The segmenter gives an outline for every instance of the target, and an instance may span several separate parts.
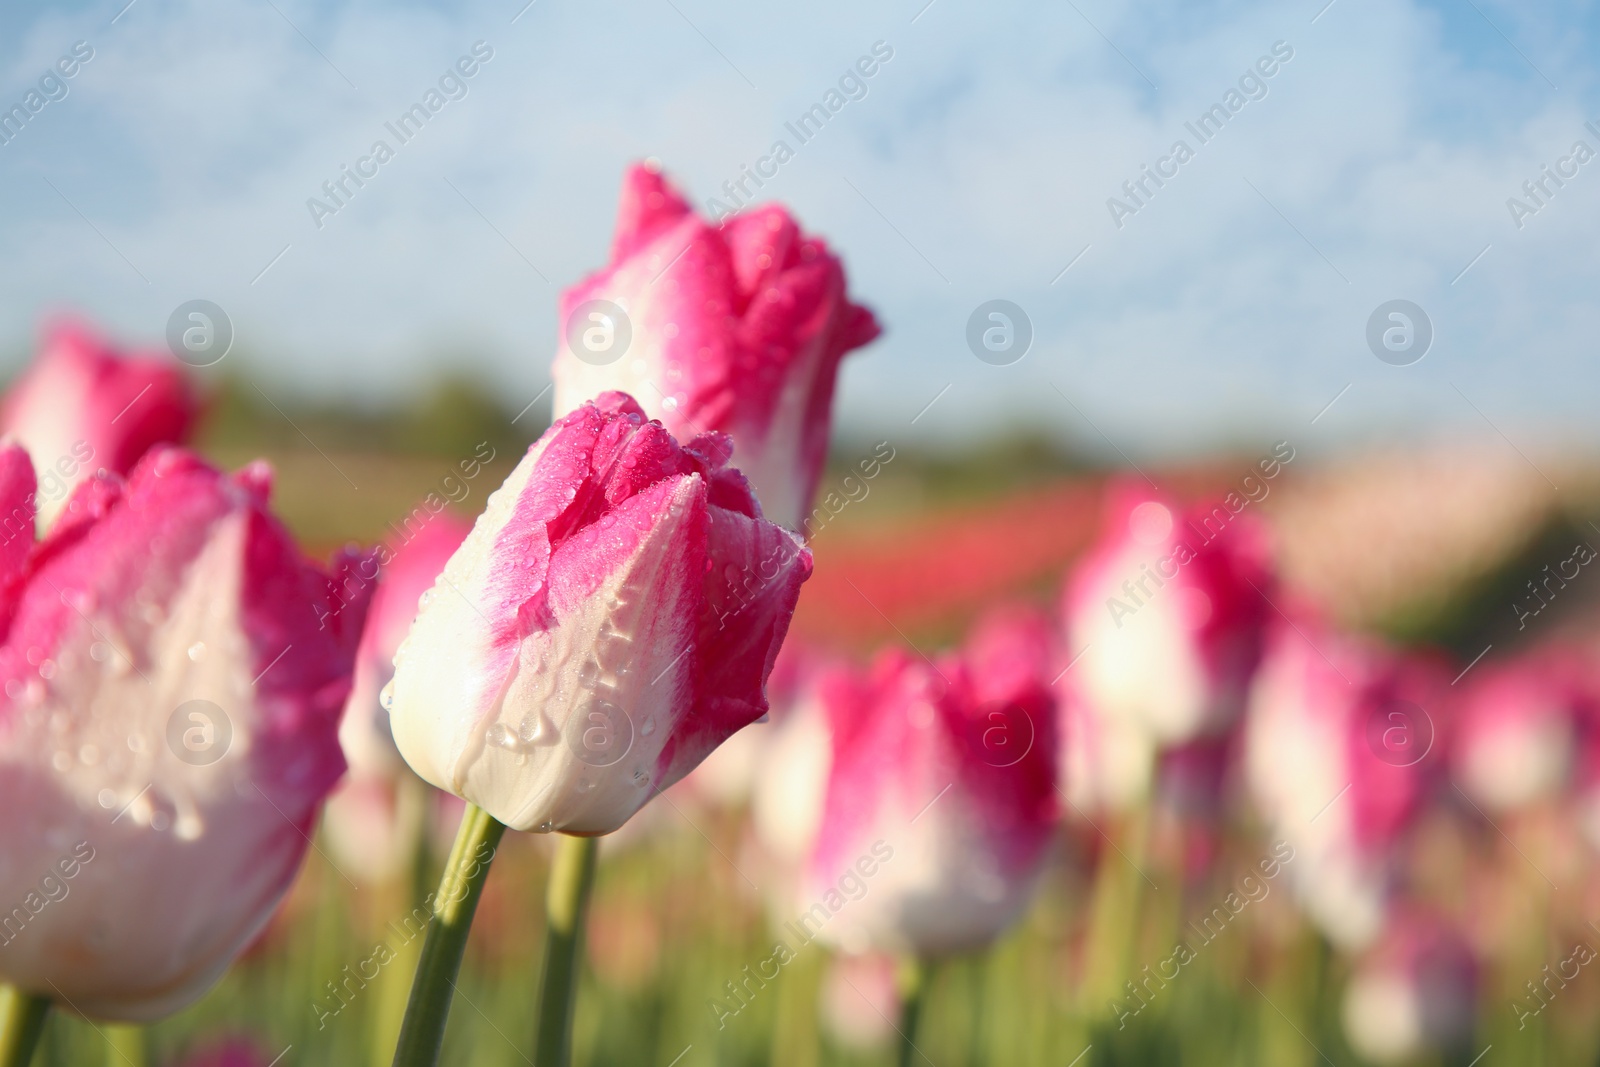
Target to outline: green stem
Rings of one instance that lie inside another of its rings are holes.
[[[898,1028],[900,1042],[897,1062],[900,1067],[911,1067],[921,1054],[915,1043],[920,1020],[934,973],[934,964],[924,960],[907,960],[902,963],[898,976],[901,1004]]]
[[[28,1067],[43,1031],[50,1004],[48,999],[38,995],[24,992],[11,985],[0,985],[0,1067]]]
[[[478,807],[468,803],[436,894],[429,900],[432,912],[394,1057],[394,1067],[436,1067],[455,986],[475,910],[505,826]]]
[[[547,928],[540,986],[535,1061],[541,1067],[565,1067],[570,1062],[572,1025],[585,918],[595,875],[599,838],[561,836],[550,874],[546,903]]]
[[[143,1026],[135,1024],[108,1024],[102,1027],[107,1044],[107,1067],[146,1067],[148,1060]]]

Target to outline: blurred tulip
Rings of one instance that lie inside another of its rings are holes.
[[[820,1020],[833,1039],[848,1049],[867,1050],[882,1047],[894,1032],[893,1020],[901,1009],[897,977],[897,963],[890,957],[871,953],[858,956],[840,955],[829,960],[822,985],[819,1008]]]
[[[684,779],[684,784],[703,800],[726,807],[734,807],[750,799],[760,777],[768,770],[776,770],[775,762],[767,757],[768,750],[777,739],[792,710],[800,700],[808,678],[814,671],[815,655],[791,635],[782,645],[765,688],[770,706],[768,715],[738,731],[717,748]]]
[[[1142,802],[1150,792],[1157,755],[1155,744],[1145,730],[1124,720],[1103,717],[1081,693],[1070,669],[1060,683],[1059,767],[1073,815],[1080,820],[1097,811],[1127,811]]]
[[[209,1042],[190,1052],[179,1063],[179,1067],[271,1067],[268,1056],[252,1041],[242,1038],[229,1038],[218,1042]]]
[[[1397,653],[1371,640],[1339,633],[1304,616],[1271,628],[1267,653],[1253,691],[1245,738],[1248,781],[1265,819],[1298,852],[1290,876],[1311,918],[1342,948],[1361,948],[1382,929],[1387,912],[1398,844],[1413,822],[1440,757],[1435,743],[1449,675],[1437,661],[1419,655]]]
[[[720,742],[767,711],[763,689],[812,560],[797,538],[765,520],[743,476],[722,464],[727,439],[700,436],[682,445],[624,394],[609,393],[557,421],[512,472],[422,603],[416,621],[396,656],[395,675],[385,698],[399,751],[425,780],[467,799],[512,828],[585,834],[613,832],[657,792],[683,776]]]
[[[81,485],[48,537],[31,551],[14,541],[0,548],[0,657],[5,729],[0,735],[0,806],[7,814],[0,836],[0,974],[18,987],[63,1001],[91,1017],[142,1021],[160,1017],[199,998],[266,922],[298,870],[318,808],[345,766],[335,737],[376,560],[343,556],[330,574],[307,563],[266,508],[271,473],[259,463],[229,478],[178,449],[160,448],[140,462],[126,484],[106,474]],[[26,454],[12,445],[0,450],[0,510],[26,509],[33,478]]]
[[[354,775],[390,776],[407,770],[391,737],[388,712],[381,705],[380,694],[394,674],[393,659],[418,612],[419,600],[433,587],[446,564],[466,538],[473,524],[443,511],[433,516],[404,539],[394,539],[377,550],[381,567],[381,581],[373,596],[358,650],[352,687],[340,728],[340,742]]]
[[[1345,992],[1342,1014],[1346,1036],[1352,1048],[1365,1059],[1379,1063],[1411,1062],[1428,1053],[1459,1052],[1471,1035],[1476,1013],[1477,962],[1466,941],[1439,920],[1423,915],[1409,915],[1392,923],[1374,950],[1358,963]]]
[[[1252,515],[1237,513],[1222,505],[1184,515],[1175,504],[1140,484],[1126,482],[1111,486],[1108,499],[1109,522],[1102,540],[1074,570],[1064,593],[1064,616],[1070,647],[1082,660],[1073,668],[1077,690],[1097,716],[1141,729],[1158,742],[1172,744],[1225,729],[1241,712],[1260,652],[1262,628],[1270,608],[1263,595],[1271,592],[1262,534]]]
[[[894,649],[882,655],[864,676],[836,675],[822,693],[832,734],[832,754],[822,822],[807,870],[807,896],[829,913],[822,936],[852,951],[873,948],[927,960],[986,945],[1016,919],[1030,897],[1056,819],[1055,718],[1047,682],[1026,669],[1032,652],[1005,645],[991,635],[935,665]],[[800,922],[823,918],[813,908]]]
[[[82,324],[67,321],[49,329],[33,363],[8,391],[0,408],[0,433],[13,435],[30,453],[37,475],[37,512],[43,529],[52,524],[75,486],[101,469],[125,476],[145,452],[156,445],[186,441],[198,413],[198,403],[179,366],[166,353],[150,353],[129,359]]]
[[[1048,687],[1058,679],[1058,638],[1049,616],[1033,606],[1017,602],[1002,602],[987,609],[974,623],[965,645],[965,658],[976,670],[974,681],[984,699],[1007,700],[1014,694],[1040,685]],[[1002,742],[998,734],[993,739]]]
[[[1468,677],[1456,720],[1451,756],[1455,780],[1478,805],[1491,812],[1508,811],[1557,796],[1569,782],[1577,748],[1580,720],[1591,718],[1584,666],[1575,655],[1554,647],[1497,665],[1477,665]]]
[[[819,657],[795,657],[786,714],[770,726],[771,736],[761,747],[751,795],[750,827],[753,844],[751,860],[762,873],[759,877],[774,925],[783,923],[808,906],[804,897],[804,871],[821,825],[832,755],[832,737],[827,713],[821,697],[835,675],[848,672],[847,668]],[[787,643],[779,662],[789,655]]]
[[[421,841],[428,799],[393,744],[388,713],[382,706],[379,694],[393,676],[393,657],[414,619],[421,596],[435,583],[445,564],[471,530],[471,524],[445,511],[432,516],[404,539],[395,539],[378,549],[382,579],[373,595],[358,650],[352,687],[340,724],[339,741],[351,771],[328,801],[324,821],[330,847],[342,870],[363,880],[379,884],[405,874]],[[418,786],[413,790],[402,784],[408,779]]]
[[[848,300],[843,266],[820,239],[804,235],[788,212],[774,204],[738,214],[716,225],[705,222],[656,169],[635,165],[625,175],[610,265],[563,293],[559,309],[564,330],[551,371],[555,382],[554,413],[558,418],[605,390],[625,390],[680,440],[709,431],[732,435],[740,464],[772,521],[796,531],[805,522],[826,456],[837,367],[844,354],[875,339],[880,329],[869,311]]]

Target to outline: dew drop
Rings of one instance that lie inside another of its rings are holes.
[[[105,809],[110,809],[115,805],[116,795],[110,788],[102,788],[97,795],[97,800],[100,806]]]
[[[533,716],[524,718],[520,724],[519,735],[521,742],[525,745],[533,745],[542,743],[553,738],[556,733],[556,729],[553,722],[541,710]]]
[[[380,693],[380,703],[385,711],[392,711],[395,702],[394,693],[394,682],[392,678],[382,689]]]
[[[656,724],[654,718],[644,720],[640,727],[639,733],[643,737],[647,737],[652,736],[656,729]]]
[[[204,642],[196,642],[187,649],[187,654],[190,660],[197,663],[202,657],[206,650]]]
[[[546,820],[535,827],[535,832],[546,833],[550,833],[553,829],[553,825],[552,821]]]

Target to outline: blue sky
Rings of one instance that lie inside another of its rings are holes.
[[[839,412],[848,433],[960,445],[1026,424],[1132,458],[1292,439],[1314,450],[1402,437],[1461,433],[1540,453],[1598,445],[1600,159],[1585,165],[1518,229],[1506,201],[1600,127],[1595,4],[1369,0],[1266,4],[1094,0],[995,7],[962,0],[815,4],[781,12],[706,0],[427,4],[119,0],[0,12],[0,109],[12,106],[80,39],[95,56],[0,154],[0,347],[22,353],[48,309],[77,308],[127,338],[159,345],[169,312],[189,298],[213,299],[231,314],[240,340],[230,359],[269,389],[380,403],[425,384],[447,356],[515,401],[547,383],[557,292],[603,261],[623,165],[654,156],[701,202],[756,158],[878,40],[895,55],[765,189],[844,253],[856,296],[877,309],[888,335],[847,365]],[[480,39],[494,50],[467,88],[319,230],[305,204]],[[1421,305],[1437,335],[1420,363],[1391,367],[1369,352],[1364,331],[1375,307],[1399,297]],[[995,297],[1021,305],[1034,326],[1032,350],[1008,367],[978,361],[964,342],[968,315]],[[1294,51],[1216,137],[1201,147],[1185,129],[1278,42]],[[1197,152],[1119,228],[1106,203],[1183,137]]]

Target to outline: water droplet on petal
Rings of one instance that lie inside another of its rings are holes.
[[[196,642],[188,648],[187,653],[190,660],[194,662],[198,662],[204,654],[206,650],[205,642]]]
[[[394,682],[392,678],[380,691],[380,703],[385,711],[392,711],[395,702],[394,691]]]

